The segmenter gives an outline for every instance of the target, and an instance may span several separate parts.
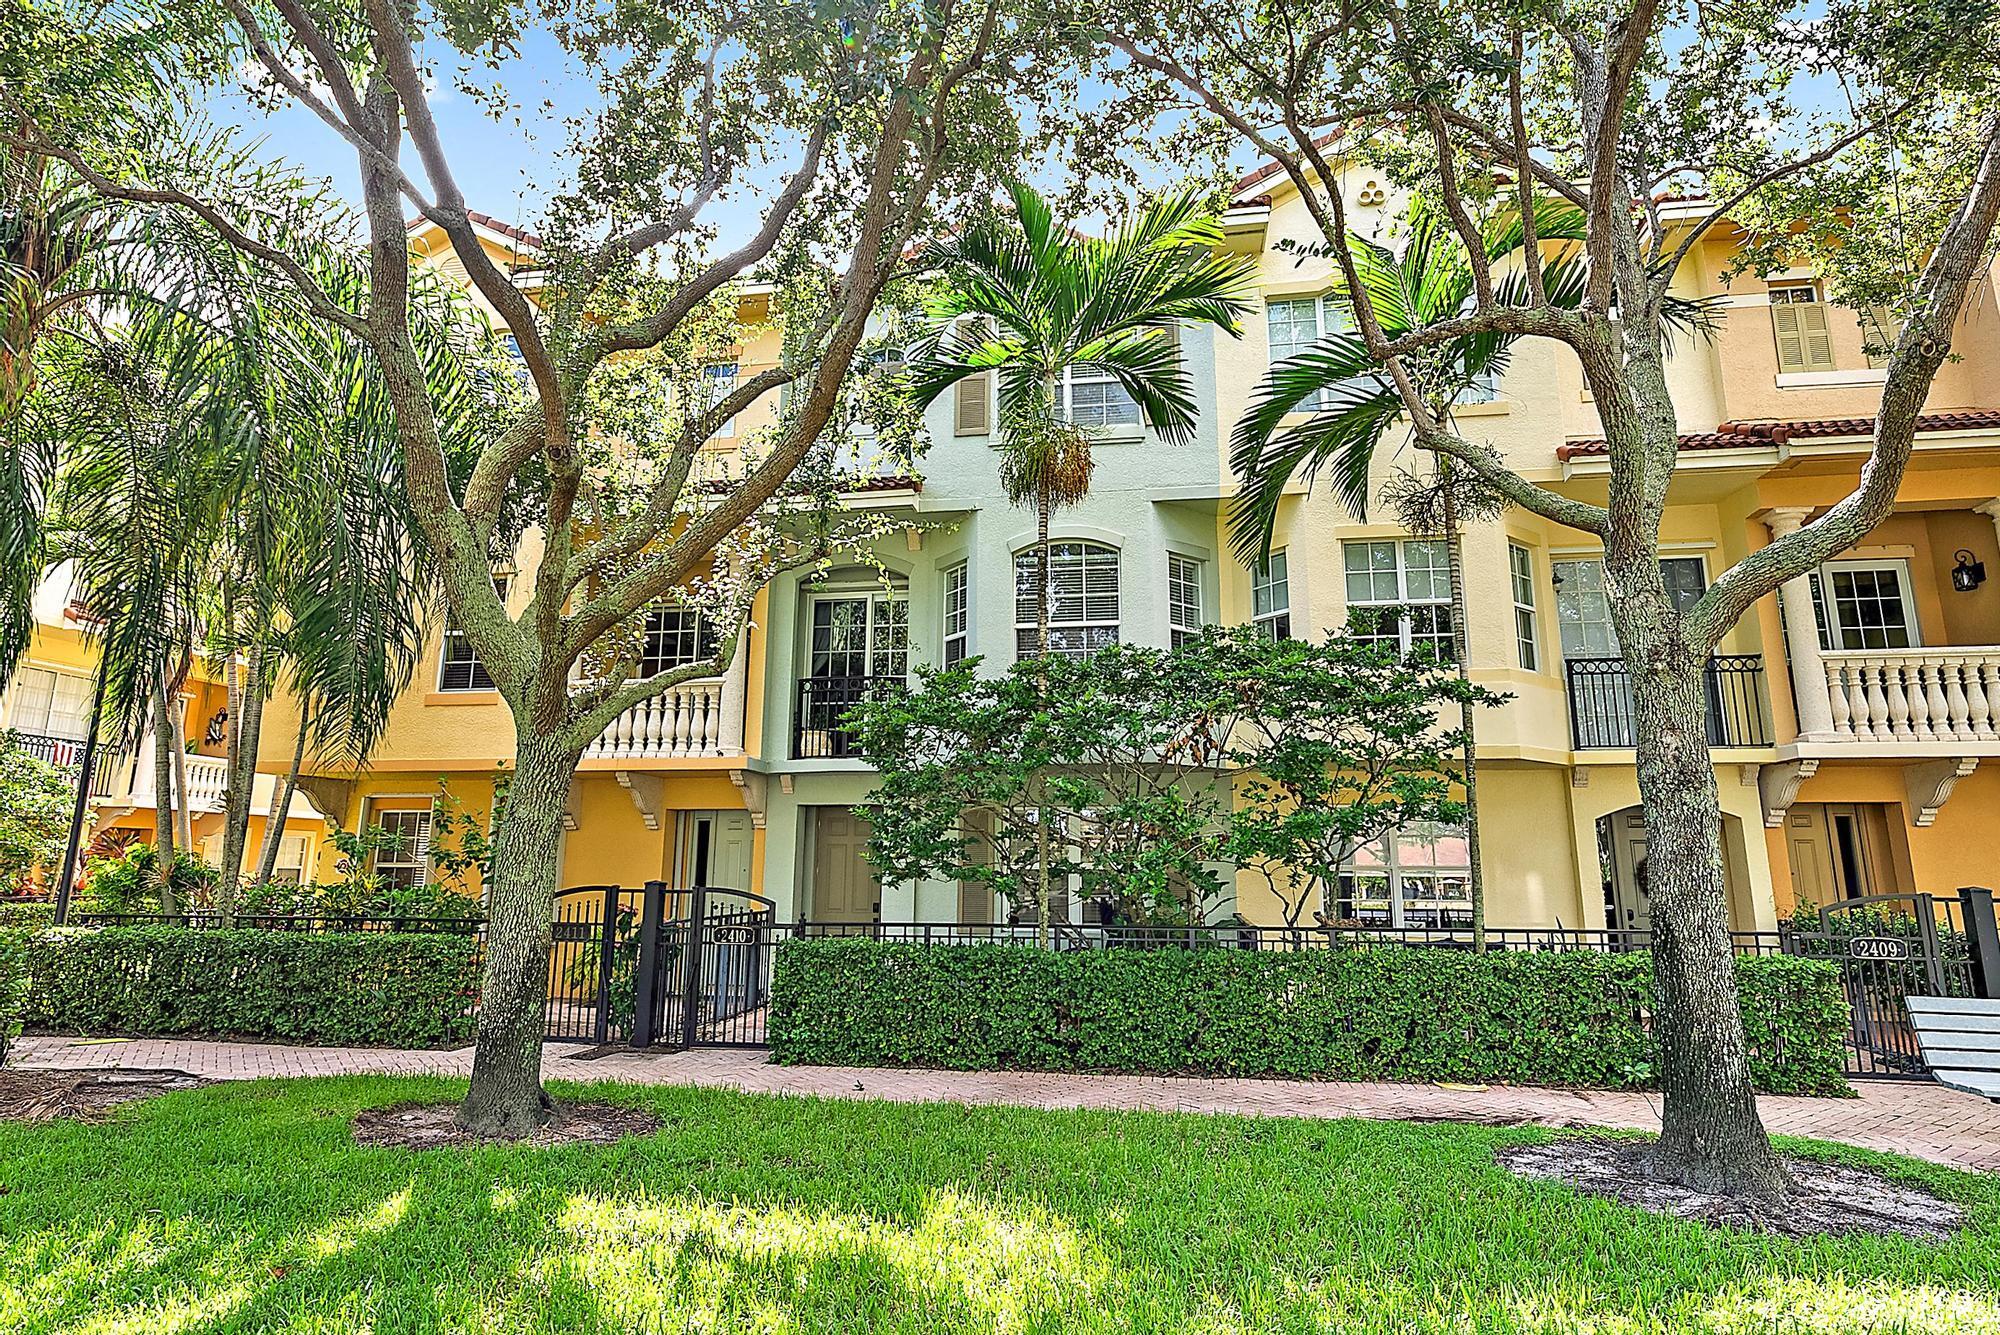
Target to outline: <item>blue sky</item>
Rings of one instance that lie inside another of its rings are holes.
[[[505,91],[515,110],[497,121],[481,102],[452,86],[434,92],[431,105],[461,188],[472,208],[517,225],[531,226],[561,168],[565,138],[561,117],[588,114],[597,104],[592,80],[581,76],[546,33],[527,34],[519,56],[490,71],[476,71]],[[293,102],[268,115],[243,95],[227,95],[214,98],[209,112],[218,122],[236,125],[264,140],[263,156],[289,162],[313,176],[327,179],[339,196],[358,206],[359,182],[354,150],[311,112]]]

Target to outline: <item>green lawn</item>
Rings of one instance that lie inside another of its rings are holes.
[[[454,1094],[446,1081],[361,1078],[213,1086],[126,1109],[107,1125],[0,1126],[0,1332],[781,1330],[1548,1331],[2000,1331],[2000,1181],[1851,1153],[1969,1205],[1973,1227],[1943,1249],[1879,1240],[1801,1243],[1706,1231],[1506,1177],[1489,1162],[1491,1148],[1539,1133],[1453,1126],[982,1109],[786,1099],[684,1090],[598,1088],[589,1095],[647,1106],[667,1120],[660,1135],[602,1148],[402,1152],[353,1148],[346,1119],[365,1106]]]

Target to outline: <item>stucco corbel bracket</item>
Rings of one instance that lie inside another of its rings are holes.
[[[1762,765],[1759,770],[1758,783],[1766,828],[1780,828],[1784,823],[1786,812],[1795,801],[1802,784],[1817,772],[1821,762],[1816,758],[1808,757]]]
[[[1970,774],[1979,764],[1978,757],[1957,757],[1909,765],[1904,770],[1908,802],[1914,827],[1925,828],[1930,827],[1960,779]]]

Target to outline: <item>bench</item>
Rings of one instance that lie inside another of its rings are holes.
[[[2000,1101],[2000,1000],[1910,996],[1906,999],[1911,1021],[1921,1043],[1925,1059],[1940,1085]]]

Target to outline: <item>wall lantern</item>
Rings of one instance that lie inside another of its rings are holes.
[[[1983,562],[1975,560],[1970,550],[1960,549],[1955,554],[1956,563],[1951,572],[1951,583],[1958,592],[1970,592],[1978,588],[1987,579]]]

